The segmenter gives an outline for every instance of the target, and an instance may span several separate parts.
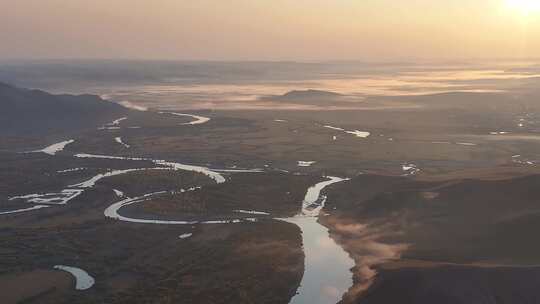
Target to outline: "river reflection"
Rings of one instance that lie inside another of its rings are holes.
[[[323,304],[336,303],[340,301],[343,295],[352,285],[352,274],[350,270],[354,265],[354,262],[345,251],[330,238],[327,228],[318,223],[316,217],[297,217],[286,219],[286,221],[297,225],[301,228],[303,236],[303,247],[305,255],[305,269],[302,281],[297,293],[289,303],[296,304]]]
[[[352,276],[350,269],[354,266],[354,262],[344,250],[330,237],[328,229],[318,222],[318,216],[320,211],[324,206],[326,198],[319,193],[327,186],[347,180],[336,177],[328,177],[328,180],[319,183],[309,188],[307,192],[303,203],[302,214],[288,219],[283,220],[295,224],[302,230],[305,269],[301,284],[295,296],[291,299],[290,303],[295,304],[327,304],[336,303],[340,301],[344,293],[353,285]]]

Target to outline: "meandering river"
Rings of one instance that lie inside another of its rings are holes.
[[[318,183],[307,189],[300,214],[291,218],[279,219],[296,225],[302,230],[305,269],[301,283],[296,295],[291,299],[290,304],[330,304],[339,302],[346,291],[353,285],[351,269],[355,263],[349,256],[329,235],[329,230],[318,222],[318,218],[327,198],[320,193],[323,189],[333,184],[348,180],[337,177],[326,177],[324,181]],[[58,193],[34,194],[13,197],[9,200],[20,199],[25,199],[30,203],[40,204],[33,207],[0,213],[5,214],[29,211],[47,207],[51,205],[64,205],[87,189],[92,187],[102,178],[143,170],[183,170],[201,173],[214,180],[217,184],[226,182],[225,178],[220,172],[265,172],[261,169],[243,170],[212,170],[206,167],[142,158],[134,158],[104,155],[80,154],[73,155],[80,158],[96,158],[126,160],[141,160],[151,161],[162,167],[115,170],[103,174],[99,174],[88,180],[75,185]],[[166,193],[166,191],[147,194],[137,198],[125,198],[122,192],[118,190],[114,190],[122,199],[108,207],[103,213],[106,217],[129,222],[152,224],[186,225],[201,224],[217,224],[236,223],[248,220],[256,222],[257,218],[207,221],[177,221],[153,219],[139,219],[122,216],[118,212],[122,207],[150,199],[154,196]],[[54,267],[71,272],[77,279],[77,289],[87,289],[93,285],[94,280],[83,271],[76,268],[63,266]],[[40,151],[51,155],[63,150],[65,146],[74,140],[69,140],[52,145]],[[208,122],[210,118],[188,114],[168,113],[179,116],[192,116],[195,120],[186,124],[194,125]],[[236,210],[233,212],[247,213],[255,215],[271,215],[265,212]],[[125,117],[114,121],[111,125],[118,125]],[[182,191],[195,191],[201,187],[195,187]],[[186,238],[192,235],[185,234],[179,238]],[[122,143],[121,138],[118,142]]]
[[[302,212],[295,217],[284,219],[285,221],[296,224],[302,231],[303,244],[303,248],[305,256],[305,271],[299,288],[296,295],[290,301],[291,304],[327,304],[336,303],[340,301],[344,293],[353,285],[351,268],[354,267],[354,261],[349,256],[329,235],[329,230],[318,222],[318,217],[326,201],[326,196],[320,194],[324,188],[333,184],[348,180],[337,177],[328,177],[328,180],[318,183],[307,190],[303,205]]]

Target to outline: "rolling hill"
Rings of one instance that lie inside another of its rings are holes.
[[[15,87],[4,83],[0,83],[0,135],[12,136],[49,134],[69,130],[77,130],[96,127],[121,116],[129,110],[113,102],[106,101],[95,95],[55,95],[39,90],[34,90]]]

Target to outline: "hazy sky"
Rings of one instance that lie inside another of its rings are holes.
[[[0,59],[19,58],[135,58],[170,59],[247,60],[392,60],[422,58],[482,58],[505,57],[540,57],[540,0],[262,0],[0,0]]]

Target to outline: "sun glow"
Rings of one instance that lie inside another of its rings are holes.
[[[509,9],[515,10],[520,12],[524,14],[530,14],[536,12],[540,12],[540,0],[506,0],[506,4]]]

